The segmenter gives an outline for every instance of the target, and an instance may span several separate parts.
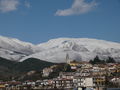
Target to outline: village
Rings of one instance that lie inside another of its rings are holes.
[[[73,61],[69,60],[69,56],[67,54],[66,59],[66,63],[67,63],[64,67],[64,68],[66,71],[69,67],[70,65],[71,71],[63,72],[61,71],[57,77],[49,78],[47,77],[50,77],[51,73],[53,73],[55,68],[58,66],[56,65],[54,65],[43,69],[42,72],[42,76],[47,79],[33,81],[31,80],[27,80],[22,82],[20,81],[15,81],[15,80],[4,82],[0,81],[0,90],[110,90],[106,88],[120,88],[120,64],[118,63],[99,64],[94,64],[94,65],[89,62],[83,61],[77,62],[79,61]],[[28,73],[34,73],[34,71],[32,71]]]

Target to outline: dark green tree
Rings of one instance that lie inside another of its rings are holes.
[[[94,59],[89,61],[89,63],[94,64],[105,64],[105,61],[100,59],[97,55]]]
[[[106,63],[115,63],[117,62],[113,59],[115,58],[109,57],[108,58],[106,61]]]

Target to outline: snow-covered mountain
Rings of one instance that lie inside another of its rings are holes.
[[[34,47],[35,49],[35,46],[33,44],[25,42],[23,42],[17,39],[13,38],[11,38],[0,36],[0,57],[1,57],[11,60],[16,61],[14,60],[18,61],[23,57],[33,54],[35,51]]]
[[[100,58],[105,59],[103,58],[108,58],[108,56],[115,58],[116,60],[120,60],[120,44],[118,43],[111,42],[107,41],[94,39],[82,38],[59,38],[57,39],[53,39],[48,41],[48,42],[37,45],[38,47],[43,49],[42,51],[31,55],[22,59],[21,60],[21,61],[26,59],[27,58],[33,57],[48,61],[55,62],[65,62],[66,54],[69,54],[70,59],[73,60],[88,60],[92,59],[98,55]]]
[[[120,62],[120,43],[111,42],[103,40],[92,39],[86,38],[61,38],[49,40],[48,42],[43,43],[36,45],[34,45],[30,43],[23,42],[17,39],[9,38],[4,37],[0,36],[0,57],[3,57],[12,60],[21,61],[25,61],[23,60],[33,57],[31,58],[36,58],[47,61],[54,62],[65,62],[66,54],[69,54],[70,59],[73,60],[88,60],[92,59],[96,56],[98,55],[99,57],[103,59],[108,57],[108,56],[112,57],[116,60],[119,60]]]

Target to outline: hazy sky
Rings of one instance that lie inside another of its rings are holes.
[[[31,42],[37,44],[46,41],[50,39],[62,37],[81,38],[93,38],[106,40],[120,42],[120,0],[0,0],[0,35],[4,36],[17,38],[24,41]]]

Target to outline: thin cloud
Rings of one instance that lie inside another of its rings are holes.
[[[62,10],[56,10],[58,11],[54,14],[57,16],[65,16],[74,15],[78,15],[86,13],[94,9],[94,7],[98,4],[93,0],[90,2],[85,2],[85,0],[74,0],[73,4],[72,4],[71,8],[66,9]]]
[[[26,8],[30,8],[31,6],[30,2],[27,1],[29,0],[25,0],[24,3],[20,2],[20,0],[0,0],[0,12],[3,13],[14,11],[18,9],[18,6],[22,6],[22,3]]]
[[[25,2],[25,6],[28,8],[32,7],[31,6],[30,2],[29,2],[26,0]]]
[[[0,0],[0,12],[8,12],[12,11],[17,10],[18,4],[19,6],[19,0]]]

